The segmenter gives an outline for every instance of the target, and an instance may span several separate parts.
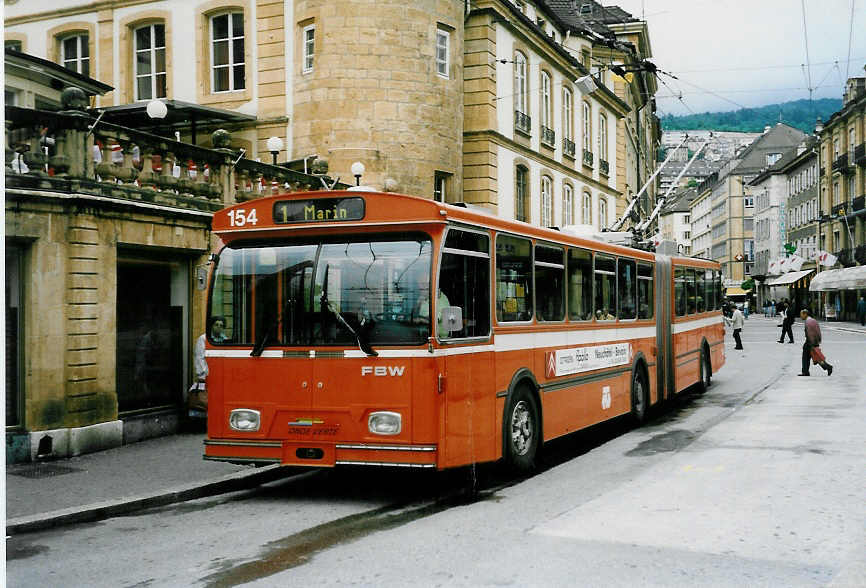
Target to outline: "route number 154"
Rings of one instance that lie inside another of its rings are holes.
[[[247,212],[245,209],[236,209],[228,211],[230,226],[235,227],[242,227],[248,224],[253,225],[257,225],[257,216],[255,208]]]

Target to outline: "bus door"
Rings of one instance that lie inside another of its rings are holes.
[[[478,231],[451,228],[446,235],[437,284],[436,316],[435,335],[442,344],[439,351],[445,358],[439,364],[445,368],[439,390],[444,406],[444,434],[441,439],[440,467],[492,460],[496,458],[496,449],[499,438],[495,430],[495,411],[496,399],[493,350],[491,343],[491,316],[489,235]],[[442,322],[443,309],[459,309],[462,320],[455,330]]]

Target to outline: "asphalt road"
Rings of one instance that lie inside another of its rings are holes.
[[[866,586],[866,408],[866,336],[824,326],[824,349],[836,368],[830,379],[814,368],[812,378],[798,378],[802,325],[795,327],[798,345],[777,344],[775,322],[755,317],[746,323],[743,353],[726,341],[728,361],[705,396],[685,396],[640,430],[616,421],[547,445],[541,471],[523,480],[508,479],[496,465],[439,474],[359,469],[312,472],[251,491],[195,501],[95,523],[7,538],[7,581],[10,586],[99,585],[103,586],[230,585],[285,586],[340,585],[387,586],[575,586]],[[473,497],[462,492],[473,475],[480,491]]]

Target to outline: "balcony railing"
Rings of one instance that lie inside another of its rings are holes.
[[[866,143],[862,143],[855,147],[853,157],[853,163],[856,165],[866,166]]]
[[[134,200],[171,207],[213,212],[231,204],[279,191],[298,191],[324,188],[324,176],[311,175],[243,158],[229,148],[231,138],[228,132],[219,130],[212,134],[213,150],[98,120],[83,110],[76,110],[69,104],[64,104],[66,110],[59,112],[37,110],[6,106],[6,187],[82,194],[115,199]]]
[[[515,129],[522,132],[526,134],[530,134],[531,130],[531,118],[527,115],[515,109]]]
[[[843,202],[832,206],[831,211],[832,216],[844,215],[846,211],[847,207],[847,202]]]
[[[546,145],[552,148],[555,146],[555,131],[543,125],[541,127],[541,142]]]
[[[855,212],[862,210],[866,207],[866,196],[859,196],[861,197],[854,198],[852,202],[852,211]]]
[[[832,164],[832,169],[835,173],[837,171],[841,171],[847,167],[847,159],[848,161],[847,153],[843,153],[835,158]]]
[[[599,165],[600,173],[606,176],[610,175],[609,174],[609,162],[605,160],[601,159],[599,159]]]
[[[593,167],[593,154],[591,151],[585,150],[583,152],[583,163],[584,165],[589,167]]]
[[[563,138],[562,143],[563,153],[568,156],[574,157],[576,148],[575,143],[567,138]]]

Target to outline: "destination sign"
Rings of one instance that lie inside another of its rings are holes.
[[[342,198],[325,198],[302,200],[279,201],[274,204],[273,214],[274,222],[278,224],[306,222],[349,221],[363,219],[365,214],[365,200],[360,197],[346,197]]]

